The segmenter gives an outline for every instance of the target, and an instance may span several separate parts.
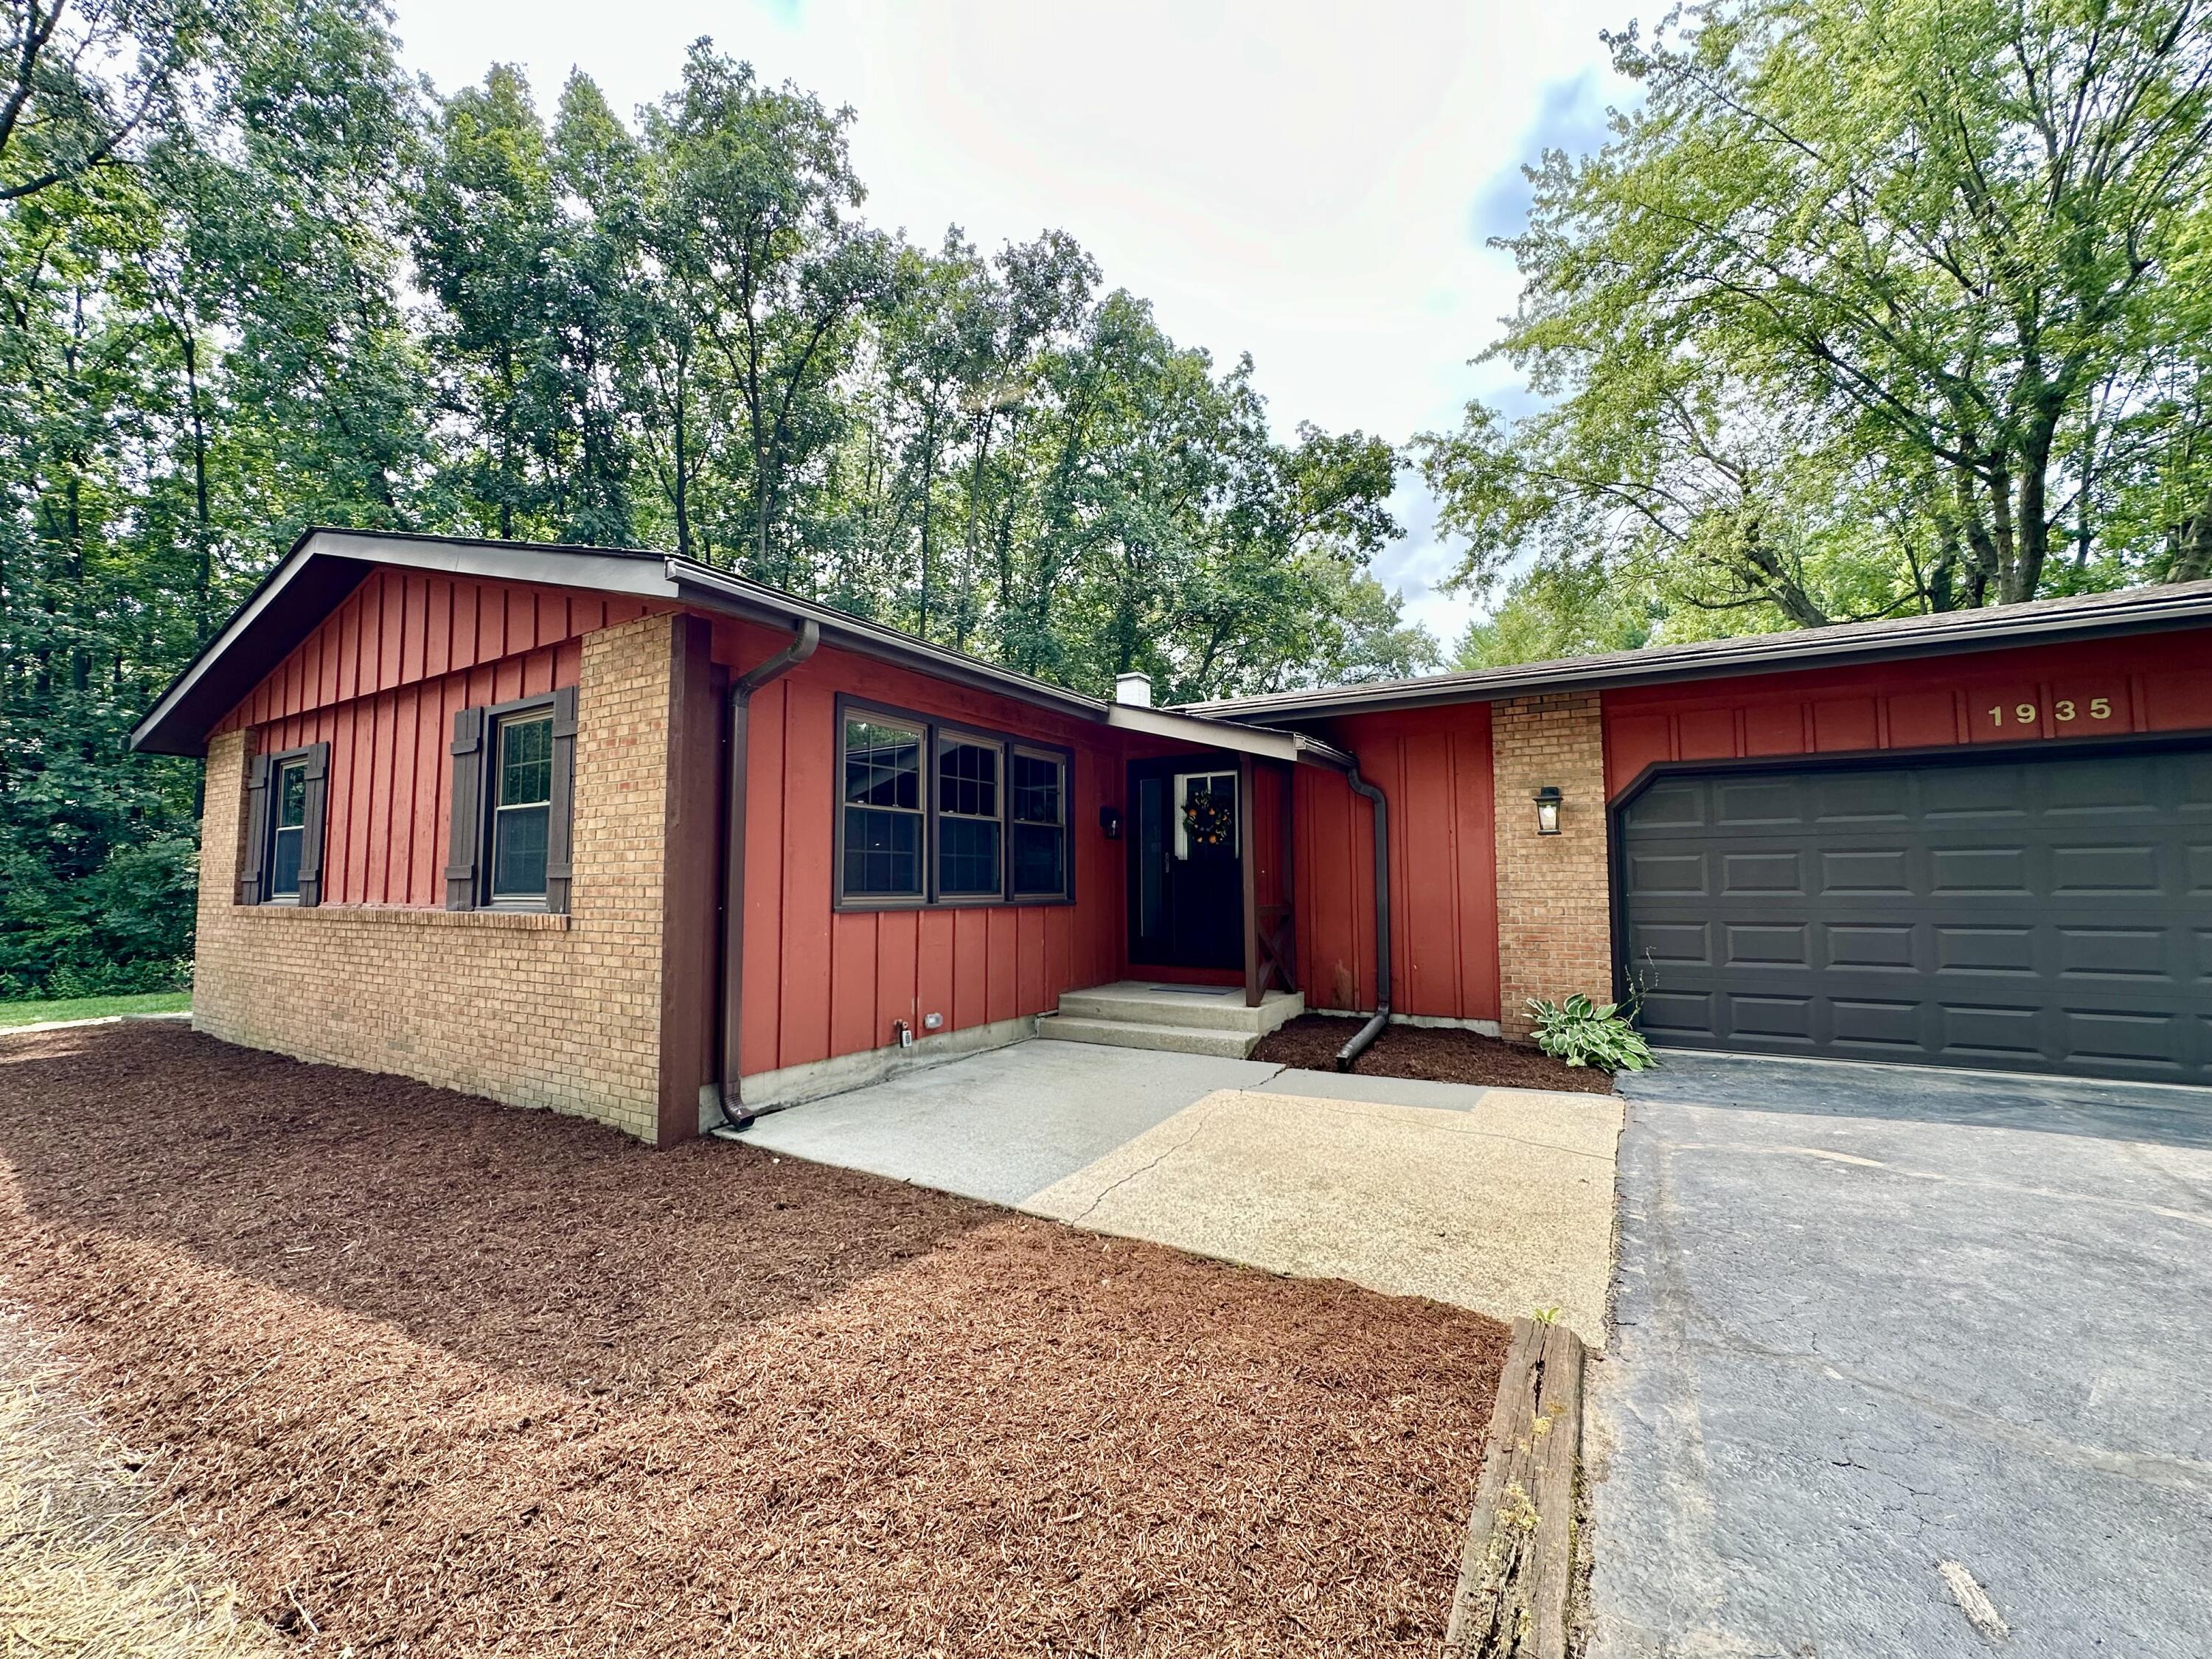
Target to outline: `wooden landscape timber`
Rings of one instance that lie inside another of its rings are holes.
[[[1566,1325],[1518,1318],[1499,1384],[1443,1648],[1444,1659],[1566,1659],[1574,1538],[1574,1486],[1580,1442],[1584,1345]]]

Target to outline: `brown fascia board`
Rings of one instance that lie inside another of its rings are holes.
[[[1177,713],[1263,725],[1387,710],[1412,709],[1545,693],[1853,665],[2050,643],[2148,634],[2212,623],[2212,580],[1863,624],[1850,624],[1515,665],[1507,668],[1177,705]]]
[[[828,643],[930,675],[1098,723],[1105,720],[1108,703],[935,646],[914,636],[690,561],[656,552],[312,527],[302,535],[132,729],[128,744],[136,752],[204,756],[207,733],[380,565],[489,580],[520,581],[668,602],[789,629],[813,619]]]

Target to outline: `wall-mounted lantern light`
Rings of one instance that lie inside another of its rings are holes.
[[[1107,840],[1118,840],[1121,836],[1122,822],[1120,808],[1110,805],[1102,805],[1099,810],[1099,824],[1103,834]]]
[[[1555,786],[1546,786],[1535,792],[1533,797],[1536,808],[1538,834],[1547,836],[1561,833],[1561,811],[1563,798],[1560,789]]]

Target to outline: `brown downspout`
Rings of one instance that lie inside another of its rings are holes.
[[[1388,1025],[1391,1010],[1391,963],[1388,817],[1387,803],[1381,789],[1364,780],[1356,763],[1346,771],[1346,781],[1353,792],[1370,799],[1374,823],[1374,876],[1376,927],[1376,1012],[1335,1055],[1334,1068],[1346,1073]]]
[[[819,644],[819,624],[811,618],[799,623],[791,644],[738,678],[729,688],[726,750],[726,781],[721,892],[720,1032],[718,1076],[724,1117],[728,1126],[742,1127],[750,1118],[743,1109],[740,1080],[742,987],[750,704],[753,693],[811,657]]]

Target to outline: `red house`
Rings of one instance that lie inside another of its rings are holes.
[[[595,1116],[662,1145],[732,1116],[1030,1035],[1239,1053],[1304,1006],[1526,1033],[1528,998],[1633,990],[1653,1041],[1753,1052],[2212,1081],[2212,583],[1159,710],[1139,679],[1111,702],[1055,687],[691,562],[656,554],[319,530],[306,534],[133,732],[136,749],[207,757],[194,1024],[224,1039]]]

